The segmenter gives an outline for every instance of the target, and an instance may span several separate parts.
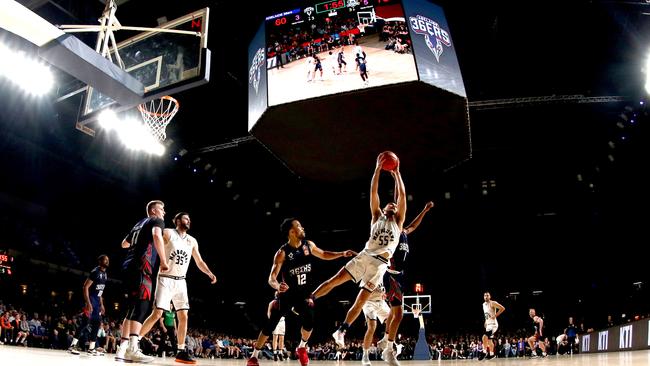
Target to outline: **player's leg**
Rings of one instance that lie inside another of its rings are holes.
[[[372,292],[370,289],[361,288],[356,298],[354,303],[348,311],[346,317],[344,321],[338,329],[332,335],[337,345],[343,348],[345,347],[345,342],[344,338],[346,332],[349,327],[360,314],[362,310],[364,305],[370,296]]]
[[[350,274],[345,267],[340,269],[338,273],[331,278],[319,285],[316,290],[312,294],[312,298],[316,299],[320,298],[328,294],[331,290],[340,285],[354,278]]]
[[[377,324],[377,319],[372,319],[366,315],[366,320],[367,326],[366,331],[364,336],[363,347],[362,365],[364,366],[371,365],[369,358],[369,350],[372,344],[372,342],[376,328]]]
[[[284,314],[286,305],[283,305],[283,301],[276,300],[272,306],[270,316],[265,325],[260,332],[257,339],[255,343],[253,352],[251,356],[247,362],[247,366],[259,366],[258,358],[259,352],[263,349],[266,342],[268,338],[272,335],[272,331],[276,328],[281,318]]]
[[[298,300],[301,301],[295,305],[301,320],[301,340],[296,350],[296,353],[301,366],[307,366],[309,363],[307,344],[313,330],[315,315],[314,307],[307,301]]]

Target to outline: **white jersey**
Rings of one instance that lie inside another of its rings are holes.
[[[489,324],[497,325],[498,323],[496,319],[496,312],[494,306],[492,306],[492,302],[488,302],[484,302],[482,305],[486,323]]]
[[[181,277],[185,276],[188,270],[191,259],[192,251],[192,245],[194,238],[188,234],[181,236],[177,230],[169,230],[170,236],[169,241],[165,241],[165,251],[168,255],[168,263],[169,269],[166,271],[161,271],[160,274],[165,275]]]
[[[389,253],[389,258],[392,256],[399,243],[400,231],[398,226],[395,220],[389,220],[387,216],[381,215],[375,223],[371,225],[370,237],[365,246],[364,251],[371,255],[380,255],[385,253]]]

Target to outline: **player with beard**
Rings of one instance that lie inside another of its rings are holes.
[[[382,153],[378,158],[371,182],[370,195],[371,227],[370,236],[363,251],[350,261],[334,276],[320,285],[312,294],[311,301],[324,296],[336,287],[350,280],[358,283],[361,288],[353,306],[349,310],[344,321],[341,326],[333,335],[336,342],[340,347],[345,347],[344,336],[351,323],[358,317],[364,305],[377,286],[381,283],[389,262],[399,243],[399,236],[402,231],[406,209],[406,195],[404,185],[398,165],[392,173],[398,192],[397,203],[389,202],[382,211],[380,207],[380,201],[378,192],[379,178],[386,156]],[[393,352],[386,360],[392,365],[398,364]]]
[[[485,291],[484,296],[483,310],[485,319],[484,325],[485,331],[482,337],[482,341],[484,346],[483,351],[483,357],[479,356],[479,361],[485,356],[488,360],[495,357],[495,347],[493,339],[498,327],[497,317],[501,315],[505,310],[505,307],[495,301],[491,300],[491,294]]]
[[[273,264],[268,279],[269,284],[278,294],[277,298],[270,307],[270,315],[266,324],[262,329],[257,339],[253,353],[247,362],[247,366],[259,366],[258,355],[263,348],[268,338],[276,327],[280,319],[291,313],[297,314],[301,320],[301,340],[296,351],[301,366],[307,366],[309,362],[307,347],[307,342],[313,330],[314,312],[307,299],[309,295],[309,289],[313,288],[312,269],[312,258],[314,257],[325,260],[331,260],[343,257],[350,257],[356,255],[354,251],[348,250],[340,252],[325,251],[316,246],[314,242],[305,239],[305,231],[298,220],[294,218],[288,218],[283,221],[280,228],[282,233],[287,236],[288,240],[275,254]]]
[[[109,259],[107,255],[102,255],[97,258],[98,266],[94,268],[86,279],[83,286],[83,292],[85,303],[86,304],[83,313],[83,322],[80,328],[80,333],[79,338],[74,338],[69,349],[72,354],[80,354],[77,345],[79,339],[89,339],[89,348],[87,353],[92,356],[103,355],[95,349],[97,336],[101,321],[101,315],[105,314],[105,310],[102,296],[104,291],[107,280],[107,276],[106,271],[109,266]]]
[[[194,259],[198,268],[209,277],[212,284],[216,283],[217,279],[203,259],[199,251],[197,239],[187,233],[191,225],[191,220],[189,214],[185,212],[179,212],[174,218],[175,229],[165,229],[163,235],[165,246],[165,251],[168,255],[168,269],[159,271],[155,296],[155,308],[145,321],[140,332],[140,337],[145,336],[162,316],[164,311],[170,311],[170,303],[172,303],[178,318],[178,351],[175,361],[187,364],[195,364],[196,360],[189,354],[185,346],[185,338],[187,331],[189,304],[189,299],[185,277],[192,258]]]

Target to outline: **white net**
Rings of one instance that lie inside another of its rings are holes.
[[[163,96],[163,97],[152,100],[139,105],[138,107],[146,126],[151,134],[160,141],[164,141],[166,137],[166,128],[180,107],[178,101],[170,96]]]

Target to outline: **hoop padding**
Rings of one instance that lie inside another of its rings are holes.
[[[161,142],[166,139],[166,128],[179,109],[179,102],[171,96],[165,96],[140,104],[138,107],[146,126],[151,134]]]

